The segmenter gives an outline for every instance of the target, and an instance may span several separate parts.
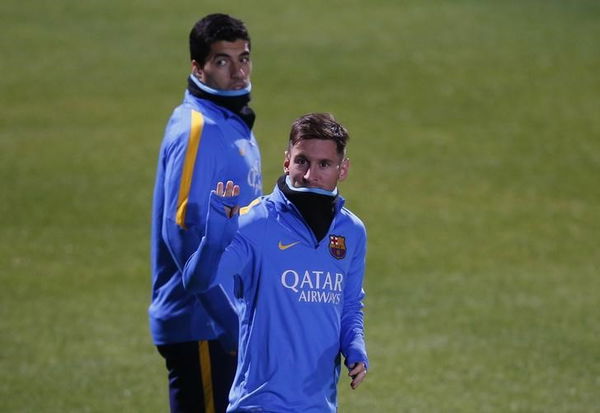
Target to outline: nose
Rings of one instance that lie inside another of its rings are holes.
[[[244,79],[247,75],[247,66],[239,62],[237,62],[232,65],[232,72],[231,74],[232,78],[239,79]]]
[[[306,170],[303,176],[304,181],[309,184],[313,184],[318,181],[318,171],[316,166],[314,165],[310,165]]]

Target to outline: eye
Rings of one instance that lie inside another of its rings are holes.
[[[326,161],[321,161],[320,163],[320,167],[323,168],[327,168],[331,165],[330,162]]]
[[[243,56],[242,58],[241,56],[240,62],[243,64],[248,64],[250,61],[250,56]]]
[[[215,65],[219,67],[222,67],[227,65],[227,59],[218,59],[216,60],[215,61]]]

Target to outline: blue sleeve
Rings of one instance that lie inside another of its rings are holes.
[[[164,150],[163,159],[165,169],[163,219],[162,236],[179,270],[183,271],[183,267],[190,256],[197,248],[203,235],[209,195],[217,178],[221,173],[218,161],[219,146],[214,144],[220,140],[214,138],[218,132],[217,128],[204,128],[199,141],[198,150],[190,157],[190,121],[179,119],[167,128],[168,142]]]
[[[224,254],[225,250],[232,240],[237,231],[239,214],[229,219],[225,213],[225,206],[236,205],[237,197],[226,198],[218,196],[212,191],[210,197],[209,211],[207,216],[205,233],[198,248],[191,256],[183,269],[183,283],[186,290],[196,294],[202,293],[217,285],[221,282],[221,278],[225,278],[224,271],[232,271],[231,276],[235,275],[238,265],[240,268],[244,265],[233,257],[227,257],[231,254]]]
[[[189,256],[197,246],[200,240],[200,234],[197,227],[191,226],[185,228],[177,225],[176,220],[178,197],[183,167],[186,151],[185,139],[178,138],[167,146],[164,150],[163,160],[164,164],[165,176],[163,183],[164,200],[162,222],[162,237],[177,267],[180,271]]]
[[[183,283],[186,290],[196,294],[201,294],[218,285],[232,285],[234,276],[242,273],[254,255],[250,244],[238,229],[239,215],[229,218],[225,215],[225,208],[237,204],[237,197],[226,198],[218,196],[211,191],[209,210],[207,217],[205,233],[198,248],[191,256],[183,269]]]
[[[341,351],[345,358],[345,363],[348,368],[358,362],[364,362],[368,369],[368,361],[364,337],[364,317],[362,309],[363,305],[362,301],[365,297],[365,293],[362,287],[365,267],[366,247],[366,235],[363,231],[363,235],[355,252],[352,261],[351,270],[348,276],[344,291],[344,303],[341,321]]]
[[[239,327],[239,321],[238,316],[227,294],[221,285],[217,284],[206,291],[202,294],[196,295],[206,310],[211,316],[223,329],[223,333],[218,339],[226,351],[236,351],[238,347]]]
[[[225,206],[236,205],[237,197],[223,198],[211,191],[210,198],[210,205],[206,223],[206,230],[199,247],[192,255],[186,264],[183,271],[183,283],[186,290],[195,293],[211,316],[223,327],[225,332],[220,340],[226,349],[237,349],[239,322],[237,314],[227,295],[223,289],[222,284],[233,284],[233,276],[241,271],[247,260],[247,254],[240,252],[234,247],[238,225],[238,214],[229,219],[225,213]]]

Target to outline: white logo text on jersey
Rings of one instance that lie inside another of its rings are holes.
[[[307,270],[299,272],[291,269],[282,272],[280,279],[281,285],[297,294],[299,302],[309,302],[333,304],[338,304],[341,302],[344,277],[343,273],[332,273],[328,271]]]
[[[260,194],[262,190],[262,180],[261,173],[260,162],[257,160],[248,172],[247,179],[248,185],[254,189],[256,194]]]

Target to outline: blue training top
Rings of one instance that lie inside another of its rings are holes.
[[[224,316],[228,306],[231,312],[230,317],[236,318],[230,304],[222,291],[212,291],[197,297],[184,289],[181,278],[183,268],[188,258],[197,248],[204,233],[210,191],[215,188],[217,182],[232,179],[240,185],[243,194],[241,202],[248,203],[262,194],[262,184],[259,148],[251,130],[236,114],[208,100],[198,98],[186,91],[182,104],[175,109],[167,125],[159,155],[153,204],[151,246],[152,282],[152,301],[149,309],[150,329],[156,345],[218,338],[224,331],[219,325],[224,322],[208,314],[206,307],[223,308],[223,312],[211,311],[217,315]],[[233,283],[229,282],[222,286],[231,293]]]
[[[319,243],[297,209],[276,186],[272,194],[258,199],[242,210],[239,219],[225,217],[224,204],[237,204],[235,198],[224,198],[212,194],[206,234],[198,250],[189,260],[184,271],[184,285],[192,291],[202,291],[227,278],[235,279],[235,303],[240,319],[239,331],[240,337],[237,372],[230,395],[229,411],[314,412],[335,412],[337,408],[337,384],[340,372],[340,354],[344,356],[346,365],[350,366],[357,362],[368,364],[364,340],[362,301],[365,295],[362,286],[365,265],[366,233],[363,223],[343,206],[344,200],[338,196],[335,215],[327,236]]]

